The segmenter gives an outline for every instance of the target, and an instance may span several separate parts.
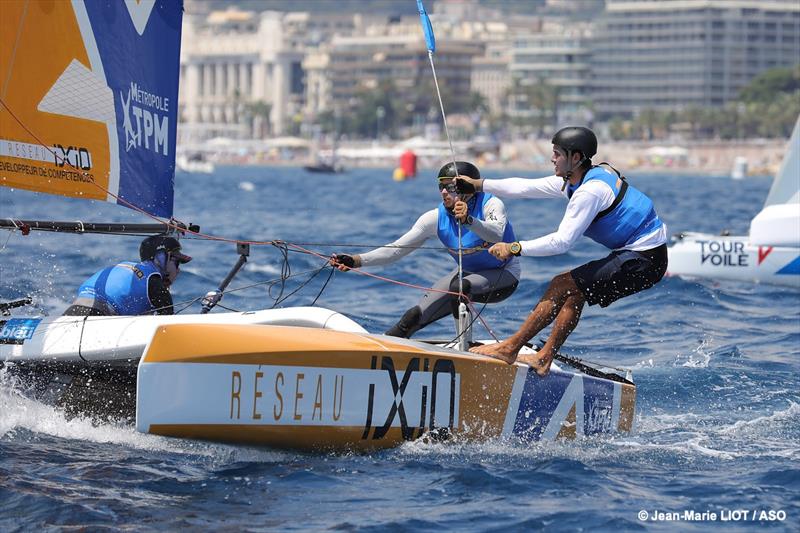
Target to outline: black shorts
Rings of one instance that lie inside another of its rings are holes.
[[[589,305],[598,304],[602,307],[606,307],[618,299],[650,288],[663,277],[667,269],[667,246],[665,244],[650,250],[643,251],[615,250],[605,258],[589,262],[572,270],[570,274]]]
[[[108,316],[109,314],[100,309],[94,307],[90,307],[81,305],[72,305],[63,312],[62,316]]]

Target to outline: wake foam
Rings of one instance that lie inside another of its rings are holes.
[[[137,432],[134,427],[122,424],[107,423],[99,424],[89,419],[77,417],[68,419],[60,409],[29,399],[21,394],[4,372],[0,371],[0,440],[12,441],[25,438],[20,436],[29,432],[35,435],[44,435],[64,439],[91,442],[101,444],[112,444],[145,451],[199,456],[214,463],[225,464],[236,462],[272,463],[284,461],[292,455],[278,451],[235,445],[222,444],[199,441],[176,439]]]
[[[740,420],[731,425],[720,430],[720,434],[748,437],[756,437],[766,432],[768,433],[783,426],[793,425],[797,428],[800,417],[800,404],[789,400],[789,406],[785,409],[774,413],[749,420]]]
[[[768,457],[799,458],[800,452],[800,404],[790,401],[788,407],[748,419],[742,419],[729,423],[733,415],[742,416],[746,411],[699,414],[692,413],[651,415],[640,417],[637,421],[638,431],[633,437],[639,447],[667,450],[686,457],[703,456],[728,460],[733,459],[756,459]]]
[[[473,462],[513,465],[538,462],[544,459],[567,459],[589,464],[629,462],[660,466],[707,461],[717,462],[744,461],[767,458],[800,459],[800,404],[790,401],[788,407],[754,418],[727,423],[730,413],[722,415],[688,413],[638,416],[633,433],[608,436],[585,437],[575,440],[523,442],[516,439],[494,439],[484,442],[467,441],[453,438],[440,442],[429,439],[421,439],[405,443],[394,451],[406,460],[416,457],[428,459],[435,457],[459,464]]]

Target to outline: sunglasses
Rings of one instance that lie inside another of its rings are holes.
[[[457,194],[458,192],[457,186],[455,182],[445,183],[441,181],[439,183],[439,190],[445,190],[450,194]]]

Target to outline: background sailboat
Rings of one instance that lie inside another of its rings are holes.
[[[306,171],[314,173],[323,173],[327,174],[344,172],[345,170],[338,160],[338,145],[339,129],[338,124],[340,115],[336,114],[336,128],[332,136],[332,144],[329,156],[324,158],[321,155],[319,135],[315,140],[313,148],[314,163],[303,167]]]
[[[669,249],[669,274],[723,280],[753,281],[800,287],[800,116],[796,123],[780,169],[774,180],[762,210],[752,219],[748,236],[715,235],[696,233],[684,233],[675,237],[673,245]]]

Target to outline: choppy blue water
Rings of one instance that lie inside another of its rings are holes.
[[[562,350],[566,353],[632,368],[639,387],[635,431],[629,435],[560,443],[411,444],[371,455],[324,456],[169,439],[140,434],[128,427],[94,426],[87,420],[66,420],[59,412],[0,388],[0,531],[71,527],[143,530],[440,530],[699,530],[714,526],[747,531],[763,528],[796,531],[800,513],[800,292],[772,286],[688,281],[669,277],[651,290],[619,301],[605,310],[587,308],[578,327]],[[212,234],[241,239],[283,239],[323,253],[364,250],[354,245],[379,245],[398,237],[423,211],[436,205],[438,194],[431,178],[401,183],[391,181],[390,170],[355,170],[339,176],[319,176],[288,168],[221,168],[212,176],[177,174],[176,215]],[[32,293],[41,312],[57,315],[67,306],[80,282],[102,266],[136,257],[139,238],[35,233],[29,236],[0,232],[0,300]],[[678,176],[632,176],[633,183],[651,195],[672,233],[685,230],[745,232],[768,192],[770,178],[739,180]],[[420,296],[418,291],[350,273],[338,273],[324,290],[317,304],[346,313],[372,331],[384,331]],[[523,260],[523,283],[508,301],[485,309],[486,320],[500,334],[511,334],[555,274],[602,255],[602,249],[585,239],[574,251],[559,257]],[[0,217],[144,221],[122,208],[0,188]],[[185,268],[173,291],[176,302],[188,302],[216,286],[236,260],[234,245],[185,239],[184,249],[196,259]],[[531,238],[555,229],[564,210],[560,201],[507,201],[518,237]],[[450,259],[436,249],[425,249],[375,273],[414,284],[427,285],[451,268]],[[231,289],[279,278],[281,261],[278,249],[258,246]],[[279,290],[261,285],[228,294],[222,304],[234,309],[269,308]],[[324,272],[282,305],[308,305],[316,298],[328,274]],[[686,511],[717,513],[714,521],[652,521],[654,512],[679,513]],[[318,269],[320,258],[292,253],[292,274]],[[452,334],[450,319],[421,331],[420,336],[441,338]],[[297,287],[300,276],[287,285],[284,295]],[[318,243],[343,243],[332,249]]]

